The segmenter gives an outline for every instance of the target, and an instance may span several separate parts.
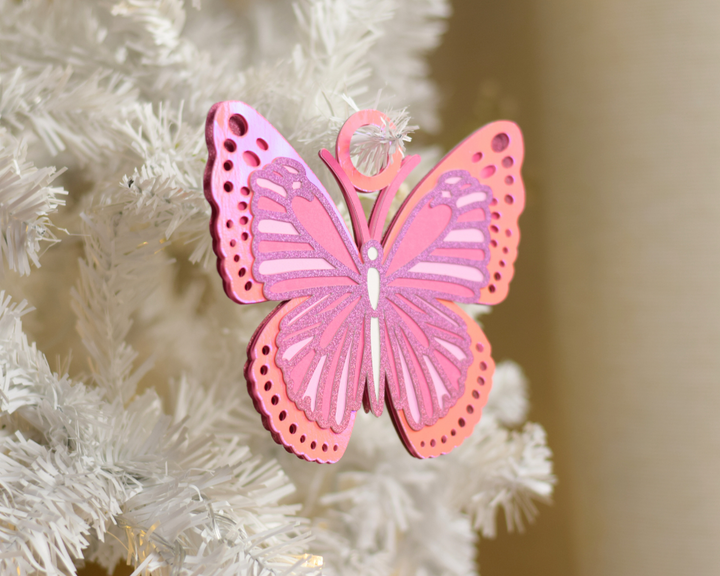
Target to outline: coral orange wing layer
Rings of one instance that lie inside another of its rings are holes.
[[[411,428],[402,410],[398,411],[392,409],[392,401],[388,393],[388,402],[395,427],[409,452],[417,458],[429,458],[448,453],[458,446],[469,436],[480,419],[482,410],[486,403],[492,386],[492,378],[495,366],[491,356],[491,349],[488,341],[479,325],[458,306],[452,302],[440,301],[446,306],[465,320],[472,343],[473,360],[468,372],[464,392],[447,414],[433,425],[424,427],[417,431]]]
[[[523,138],[519,127],[511,121],[496,121],[481,128],[467,138],[446,155],[442,160],[412,191],[389,227],[383,245],[392,246],[404,223],[418,203],[435,188],[441,175],[452,170],[466,170],[482,184],[490,186],[492,193],[490,235],[490,258],[488,267],[491,282],[481,290],[479,304],[497,304],[506,297],[513,274],[519,240],[518,219],[524,207],[525,199],[524,187],[520,172],[524,154]]]
[[[209,155],[204,176],[204,187],[205,195],[212,208],[210,227],[218,270],[223,280],[225,291],[232,300],[242,304],[247,304],[266,301],[262,283],[253,277],[254,258],[251,249],[253,239],[251,202],[253,194],[249,182],[249,175],[269,164],[277,157],[289,158],[302,164],[308,181],[324,191],[318,179],[294,149],[268,121],[249,105],[238,101],[227,101],[215,104],[209,112],[206,123],[206,139]]]
[[[324,429],[307,419],[306,414],[289,399],[282,371],[275,362],[277,351],[276,338],[280,329],[280,323],[284,317],[303,302],[307,298],[298,298],[281,304],[272,312],[255,333],[248,347],[248,361],[244,369],[249,391],[256,409],[261,414],[263,424],[267,430],[271,432],[274,440],[288,451],[306,460],[322,463],[333,463],[338,461],[344,453],[350,438],[354,422],[355,412],[351,413],[349,422],[344,430],[337,435],[330,428]]]

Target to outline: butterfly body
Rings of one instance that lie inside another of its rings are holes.
[[[506,188],[515,184],[509,205],[514,226],[502,230],[496,225],[509,215],[501,213],[492,187],[480,181],[483,167],[473,166],[478,150],[453,166],[455,150],[415,188],[396,215],[384,236],[380,238],[389,199],[413,163],[396,161],[394,177],[383,176],[384,187],[369,223],[360,215],[354,184],[328,151],[321,154],[335,174],[349,205],[355,237],[346,227],[332,200],[309,168],[286,143],[259,114],[243,103],[221,103],[222,120],[212,110],[208,120],[208,143],[211,150],[205,192],[213,207],[214,246],[229,295],[238,302],[273,300],[284,302],[261,326],[250,343],[246,373],[250,395],[274,439],[302,458],[320,462],[337,462],[347,446],[357,410],[363,407],[379,416],[387,405],[398,433],[412,455],[423,458],[449,452],[468,435],[479,418],[491,385],[492,365],[489,345],[477,323],[452,302],[475,303],[496,298],[510,280],[517,242],[517,216],[522,209],[522,187],[518,177],[522,150],[518,130],[509,122],[502,126],[504,152],[514,138],[513,156],[503,155],[498,164],[511,157],[514,175],[503,175]],[[241,117],[245,130],[240,138],[231,138],[233,114]],[[260,155],[254,126],[262,132],[269,152],[266,162]],[[247,161],[239,173],[229,174],[237,164],[229,156]],[[255,149],[239,151],[246,136]],[[217,158],[220,141],[228,159]],[[361,190],[372,186],[372,180],[364,179]],[[241,196],[227,200],[236,188]],[[494,236],[504,236],[502,246]]]

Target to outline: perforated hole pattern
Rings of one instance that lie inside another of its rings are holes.
[[[486,157],[481,151],[471,152],[471,161],[479,166],[477,174],[481,180],[493,177],[498,170],[507,170],[513,167],[516,159],[509,155],[505,155],[497,162],[492,158],[493,154]],[[490,226],[491,236],[491,249],[501,249],[503,254],[508,254],[510,251],[502,237],[511,239],[513,232],[509,228],[503,229],[494,224]],[[492,200],[493,211],[491,215],[492,222],[499,222],[502,217],[502,205],[511,206],[515,203],[515,197],[511,194],[504,194],[501,202],[497,197]],[[500,132],[491,139],[491,150],[496,154],[502,154],[510,144],[510,136],[504,132]],[[496,271],[492,277],[494,281],[489,284],[487,289],[491,294],[496,292],[497,288],[496,283],[502,280],[504,273]],[[503,182],[508,186],[514,185],[515,180],[512,175],[506,174],[503,178]],[[499,266],[505,267],[506,263],[502,261]]]

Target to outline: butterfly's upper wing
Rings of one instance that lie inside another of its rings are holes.
[[[226,293],[234,301],[245,304],[259,302],[269,299],[264,290],[263,281],[255,276],[254,238],[257,231],[254,222],[256,215],[253,209],[254,192],[249,181],[250,176],[254,171],[266,168],[275,158],[285,158],[300,164],[305,179],[317,189],[319,196],[327,200],[332,207],[328,209],[337,215],[337,210],[317,178],[293,148],[271,124],[249,105],[237,100],[217,103],[210,109],[206,124],[206,138],[209,154],[204,179],[205,194],[212,208],[212,216],[210,226],[218,269],[223,279]]]
[[[325,190],[312,180],[309,168],[300,161],[281,157],[250,175],[250,187],[253,193],[251,222],[253,263],[252,274],[256,281],[262,284],[265,298],[269,300],[283,300],[315,294],[323,290],[331,290],[338,294],[343,294],[356,288],[362,280],[360,273],[360,257],[348,230],[336,207]]]
[[[389,247],[396,242],[405,222],[419,203],[435,189],[439,178],[450,171],[463,170],[479,180],[480,184],[489,186],[493,192],[490,208],[489,243],[489,256],[487,266],[488,279],[475,302],[485,304],[497,304],[506,297],[513,274],[519,240],[518,219],[525,205],[525,192],[520,172],[524,154],[523,137],[517,125],[509,121],[497,121],[483,127],[464,140],[443,158],[412,191],[388,228],[383,244]],[[463,254],[458,251],[454,254],[462,260]],[[467,302],[456,298],[448,298],[457,301]]]
[[[471,432],[487,399],[493,368],[489,345],[476,322],[450,301],[491,303],[501,300],[506,293],[517,248],[517,218],[524,202],[519,170],[522,154],[522,140],[518,129],[511,122],[499,122],[481,129],[452,151],[412,192],[389,228],[384,239],[384,267],[387,280],[386,295],[391,307],[387,331],[393,358],[392,367],[387,376],[389,401],[394,422],[409,451],[417,457],[427,457],[449,452]]]

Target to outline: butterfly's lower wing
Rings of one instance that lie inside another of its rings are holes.
[[[413,418],[408,408],[398,408],[388,392],[388,401],[393,422],[405,446],[412,455],[418,458],[429,458],[448,453],[463,442],[471,433],[480,419],[482,410],[486,403],[492,384],[492,377],[494,370],[494,363],[490,354],[490,346],[480,326],[457,305],[446,301],[439,301],[439,305],[443,306],[455,317],[461,318],[464,323],[471,343],[468,352],[473,356],[468,368],[462,393],[445,415],[437,419],[433,424],[418,428],[410,424]]]
[[[509,121],[497,121],[480,128],[446,155],[412,191],[398,212],[388,230],[382,243],[387,247],[395,244],[413,210],[435,189],[443,175],[455,171],[464,171],[492,190],[492,199],[488,208],[490,219],[488,227],[489,236],[483,249],[488,253],[485,265],[487,277],[474,302],[486,304],[497,304],[506,297],[513,274],[519,240],[518,219],[524,207],[525,201],[524,187],[520,172],[524,156],[524,148],[522,135],[517,125]],[[464,260],[472,252],[463,252],[461,244],[455,244],[453,249],[445,252],[448,258]],[[456,296],[448,299],[459,301]]]
[[[304,297],[280,304],[257,330],[248,347],[248,359],[245,372],[249,392],[266,428],[271,432],[274,440],[289,451],[306,460],[324,463],[332,463],[338,461],[344,453],[350,438],[358,402],[347,396],[339,407],[340,392],[347,392],[350,386],[343,390],[339,388],[345,376],[345,385],[350,380],[344,366],[338,367],[336,359],[331,358],[316,380],[313,400],[322,403],[323,394],[334,403],[327,402],[327,413],[331,415],[339,431],[334,431],[331,426],[321,427],[319,423],[308,418],[307,411],[297,406],[304,400],[308,382],[306,376],[312,377],[315,371],[307,369],[314,359],[314,351],[311,346],[297,347],[297,341],[289,343],[278,335],[293,336],[294,325],[324,303],[327,298],[318,304],[318,299]],[[305,357],[310,357],[306,366],[294,371],[299,377],[300,394],[295,396],[292,392],[294,382],[286,382],[281,364],[287,364],[287,359],[304,352]],[[348,350],[348,346],[339,345],[338,351]],[[334,370],[328,370],[334,361]],[[339,409],[342,416],[336,416]],[[339,367],[339,377],[335,377]],[[337,426],[338,420],[343,426]]]
[[[258,255],[256,218],[257,194],[249,179],[253,173],[264,169],[277,159],[282,158],[298,167],[309,190],[324,200],[323,208],[330,212],[335,225],[344,226],[332,201],[318,179],[294,149],[267,120],[249,105],[238,101],[226,101],[214,105],[207,116],[206,137],[209,155],[204,177],[205,195],[212,207],[211,230],[218,269],[223,279],[226,293],[234,301],[245,304],[270,300],[284,300],[281,294],[268,295],[262,278],[257,277],[255,264]],[[273,246],[275,251],[291,248],[297,252],[298,243],[293,244],[287,237],[276,237]],[[318,226],[308,232],[322,235],[322,227]],[[353,269],[352,258],[345,254],[345,259]],[[341,252],[349,249],[346,245],[338,248]],[[342,229],[337,235],[343,235]]]
[[[448,413],[464,393],[466,377],[472,361],[471,342],[464,319],[446,308],[443,302],[426,293],[387,290],[384,317],[384,333],[387,355],[385,372],[387,381],[386,396],[395,411],[402,410],[409,426],[415,431],[433,425]]]

